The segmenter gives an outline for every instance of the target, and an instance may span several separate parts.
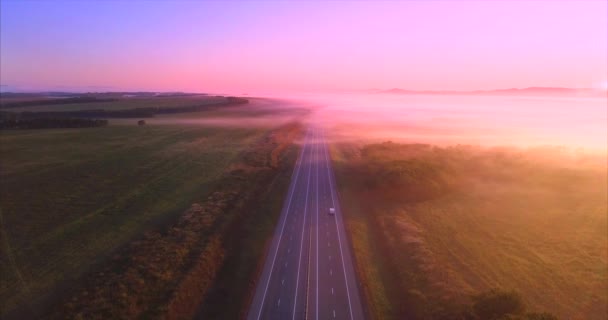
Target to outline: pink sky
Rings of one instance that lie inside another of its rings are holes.
[[[323,90],[362,90],[374,88],[389,88],[467,90],[538,86],[583,87],[605,87],[607,70],[607,1],[482,1],[308,2],[152,2],[34,2],[2,1],[0,33],[0,79],[3,86],[27,88],[96,87],[129,90],[167,90],[250,93]]]

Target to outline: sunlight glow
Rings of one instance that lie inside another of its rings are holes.
[[[3,86],[16,88],[90,91],[107,90],[195,91],[201,92],[265,94],[269,92],[360,90],[399,88],[415,90],[482,90],[541,86],[552,87],[593,87],[588,79],[604,79],[607,71],[607,2],[600,1],[268,1],[221,2],[217,1],[81,1],[0,1],[0,76]]]

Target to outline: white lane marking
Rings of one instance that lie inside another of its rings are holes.
[[[281,230],[276,248],[274,253],[273,260],[270,270],[270,274],[268,277],[264,291],[257,318],[259,320],[260,318],[264,303],[267,293],[267,291],[276,259],[279,247],[280,241],[282,237],[286,220],[287,220],[292,199],[296,186],[300,171],[303,158],[305,154],[306,148],[303,148],[296,167],[294,170],[296,171],[296,175],[292,185],[290,186],[291,188],[288,203],[286,210],[286,213],[281,226]]]
[[[336,208],[336,228],[339,245],[340,251],[341,261],[342,259],[343,272],[345,281],[348,300],[349,305],[350,319],[354,318],[353,317],[352,308],[349,289],[348,282],[345,269],[345,265],[343,255],[340,232],[338,226],[338,221],[342,222],[339,210],[337,210],[334,197],[334,190],[332,182],[332,176],[330,172],[330,163],[328,157],[328,152],[326,143],[323,137],[324,153],[325,159],[328,176],[333,207]]]
[[[332,286],[331,290],[333,296],[334,294],[334,288]]]
[[[284,284],[284,280],[283,278],[281,282],[282,284],[283,286]]]
[[[334,270],[330,269],[330,275],[333,275],[333,271]]]
[[[288,248],[288,253],[290,253],[290,248]]]
[[[316,309],[316,315],[315,319],[319,319],[318,301],[319,299],[319,229],[318,225],[319,219],[319,165],[317,160],[317,164],[315,172],[316,176],[316,233],[315,231],[316,237],[316,289],[315,293],[316,301],[315,305]],[[318,151],[318,146],[317,149],[317,157],[320,158]]]
[[[287,267],[288,263],[289,262],[285,262],[285,267]]]
[[[300,249],[298,263],[298,267],[296,279],[296,286],[295,291],[294,304],[292,316],[292,320],[295,319],[296,315],[297,300],[299,283],[302,253],[303,249],[305,224],[308,208],[307,209],[309,191],[310,187],[310,183],[311,169],[313,161],[309,161],[310,165],[309,166],[305,202],[304,214],[302,226]],[[311,152],[311,159],[314,150],[314,148]]]
[[[336,313],[334,308],[333,313],[333,317],[336,318]]]
[[[332,256],[330,254],[329,259],[330,261],[332,257]]]
[[[279,298],[277,302],[277,306],[280,306],[280,303],[281,299]]]

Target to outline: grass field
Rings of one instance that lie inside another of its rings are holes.
[[[348,228],[353,242],[358,271],[372,315],[378,319],[441,319],[459,304],[466,305],[472,295],[495,288],[514,290],[522,296],[530,311],[548,311],[564,319],[604,319],[608,302],[608,277],[607,192],[605,159],[584,157],[561,150],[532,150],[482,149],[467,147],[440,147],[385,143],[360,146],[349,144],[334,144],[332,151]]]
[[[64,280],[77,277],[92,264],[101,260],[116,248],[147,228],[179,214],[192,203],[204,196],[211,190],[216,179],[238,153],[264,133],[265,129],[244,129],[208,128],[197,126],[115,126],[105,128],[66,130],[47,130],[3,133],[0,137],[1,158],[0,196],[2,207],[2,249],[4,257],[11,257],[8,264],[3,263],[1,292],[2,310],[8,310],[33,298],[43,295]]]

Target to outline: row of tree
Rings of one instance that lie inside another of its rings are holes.
[[[67,104],[84,103],[105,102],[109,102],[117,100],[115,99],[102,99],[94,97],[88,96],[82,96],[78,97],[58,98],[30,100],[15,101],[0,103],[1,108],[11,108],[24,107],[46,105],[58,105]]]
[[[0,121],[0,130],[15,129],[38,129],[61,128],[75,128],[98,127],[108,126],[108,120],[100,119],[72,118],[46,118],[24,119],[6,119],[2,118]]]
[[[246,99],[235,97],[227,97],[225,101],[211,104],[195,105],[171,107],[148,107],[128,109],[114,110],[97,109],[89,110],[65,111],[26,111],[17,113],[4,111],[0,113],[0,118],[9,118],[18,120],[44,118],[134,118],[146,118],[153,117],[158,114],[167,114],[184,113],[204,111],[212,107],[245,104],[250,102]]]

